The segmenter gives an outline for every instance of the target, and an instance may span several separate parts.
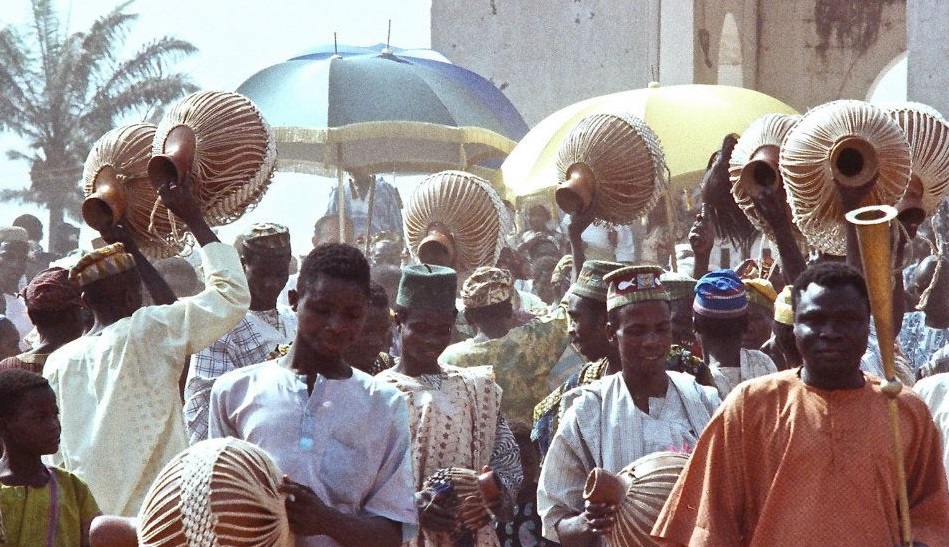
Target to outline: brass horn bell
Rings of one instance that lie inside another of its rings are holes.
[[[757,149],[746,164],[742,167],[739,176],[738,182],[752,198],[756,198],[767,189],[774,189],[781,184],[781,177],[779,169],[779,147],[774,145],[764,145]]]

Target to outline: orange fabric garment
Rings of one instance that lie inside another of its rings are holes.
[[[702,434],[688,465],[683,472],[652,532],[664,545],[765,547],[778,545],[813,546],[839,545],[888,546],[899,545],[898,497],[893,464],[892,439],[886,398],[880,391],[880,380],[870,375],[861,389],[828,391],[808,387],[800,378],[798,368],[755,379],[733,390]],[[941,460],[940,437],[927,408],[915,394],[905,389],[898,399],[914,539],[933,547],[949,544],[949,491]]]

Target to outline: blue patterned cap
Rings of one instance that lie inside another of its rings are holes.
[[[732,269],[723,269],[710,272],[698,280],[695,287],[695,298],[693,302],[693,311],[697,314],[709,318],[721,318],[725,319],[741,317],[747,314],[747,296],[745,287],[741,280]]]

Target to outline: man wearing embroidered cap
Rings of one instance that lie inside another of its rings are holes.
[[[208,346],[237,323],[247,310],[249,294],[235,249],[220,243],[205,221],[188,181],[184,184],[164,184],[157,190],[165,206],[187,225],[200,246],[206,288],[196,296],[178,301],[121,225],[102,232],[103,238],[116,242],[82,257],[70,273],[70,278],[81,287],[83,301],[95,317],[91,331],[51,353],[43,371],[55,393],[62,418],[62,441],[52,461],[86,480],[105,513],[134,516],[149,486],[163,465],[187,446],[178,385],[187,356]],[[157,305],[142,307],[142,281]]]
[[[517,492],[523,477],[516,442],[500,411],[501,390],[494,381],[492,366],[461,368],[445,364],[439,357],[449,343],[456,312],[455,305],[456,271],[446,267],[423,264],[404,267],[396,303],[396,320],[402,342],[402,356],[395,367],[377,374],[376,380],[392,385],[407,395],[410,409],[409,424],[412,435],[418,509],[421,534],[410,546],[455,546],[452,532],[465,509],[480,511],[477,529],[471,533],[471,546],[484,547],[499,545],[486,512],[466,506],[458,513],[444,506],[444,498],[432,489],[424,487],[425,480],[441,469],[459,467],[479,472],[489,467],[500,481],[501,495],[490,504],[494,514],[505,520],[510,518]],[[496,272],[483,272],[481,278],[486,291],[469,291],[469,297],[483,303],[502,295],[501,283],[489,282],[503,278]]]
[[[21,340],[33,329],[33,325],[28,316],[27,309],[22,300],[17,297],[21,282],[28,266],[29,243],[27,230],[16,226],[0,227],[0,290],[4,298],[0,302],[0,313],[6,316],[16,327],[21,341],[20,347],[23,351],[29,347]]]
[[[242,320],[224,336],[193,356],[184,391],[185,405],[183,410],[190,445],[207,438],[210,392],[215,380],[225,372],[265,361],[278,345],[290,342],[295,337],[297,326],[295,315],[288,309],[277,309],[277,297],[288,281],[291,256],[290,237],[287,227],[274,223],[255,223],[239,236],[241,260],[251,296],[250,308]]]
[[[693,310],[695,331],[703,348],[705,359],[716,382],[720,397],[724,399],[731,390],[743,381],[777,371],[776,367],[769,357],[757,349],[745,349],[741,343],[749,318],[747,292],[744,285],[733,270],[724,269],[706,273],[696,284]]]
[[[548,377],[569,343],[566,331],[566,312],[561,306],[523,325],[512,328],[514,287],[512,275],[506,270],[498,268],[480,267],[463,284],[461,294],[466,321],[477,330],[475,337],[449,346],[441,355],[440,362],[464,368],[491,365],[504,395],[501,401],[501,412],[509,419],[529,420],[534,406],[548,391]]]
[[[612,341],[617,345],[623,370],[579,389],[575,401],[565,412],[559,428],[555,434],[541,473],[538,494],[538,511],[543,520],[544,538],[571,545],[588,545],[613,525],[616,507],[608,504],[585,503],[582,495],[587,474],[598,466],[614,474],[641,456],[664,450],[690,450],[720,402],[714,389],[699,385],[691,375],[667,370],[666,365],[672,341],[670,296],[660,279],[661,269],[655,266],[622,267],[603,278],[609,284],[607,306]]]
[[[36,327],[38,339],[35,345],[29,350],[0,362],[0,369],[9,368],[22,368],[40,374],[49,355],[63,345],[81,336],[86,327],[81,307],[80,291],[78,285],[70,280],[68,269],[53,267],[38,273],[30,282],[23,292],[23,296],[30,318]]]

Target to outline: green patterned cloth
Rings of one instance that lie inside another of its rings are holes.
[[[502,338],[491,340],[470,339],[448,346],[439,358],[439,362],[464,368],[486,365],[493,365],[498,385],[503,389],[501,404],[502,413],[509,419],[518,419],[530,422],[534,406],[548,394],[548,376],[569,344],[567,332],[567,318],[565,308],[561,306],[549,313],[511,330]]]

